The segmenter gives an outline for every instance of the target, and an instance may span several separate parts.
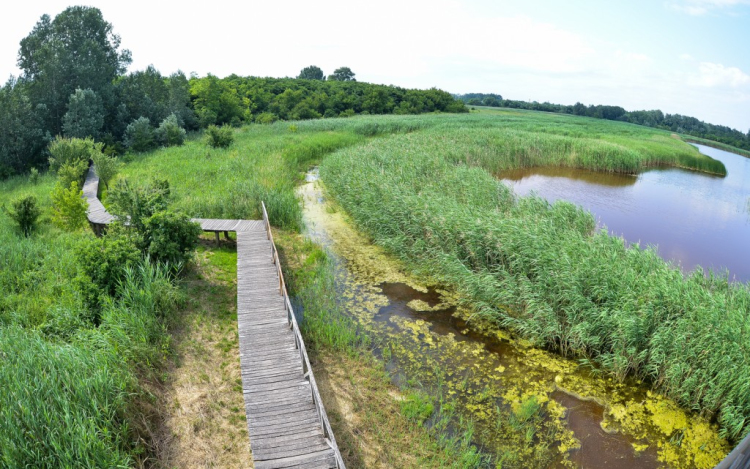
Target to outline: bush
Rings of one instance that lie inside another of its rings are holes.
[[[37,198],[30,194],[29,196],[17,199],[11,203],[12,209],[8,210],[3,207],[8,214],[19,226],[24,236],[29,237],[31,233],[34,229],[41,211],[37,205]]]
[[[227,126],[218,127],[214,125],[209,125],[205,132],[205,140],[208,145],[214,148],[227,148],[233,143],[234,137],[232,128]]]
[[[178,266],[189,260],[191,253],[195,248],[202,230],[199,224],[191,221],[189,217],[185,214],[166,211],[159,211],[145,221],[145,237],[148,248],[147,253],[151,260],[170,264],[174,266]]]
[[[58,181],[63,187],[67,187],[74,183],[79,188],[81,188],[84,181],[86,173],[89,167],[88,160],[76,160],[67,162],[60,167],[57,172],[58,177]]]
[[[118,172],[121,164],[116,157],[108,156],[100,152],[92,154],[92,160],[95,166],[96,173],[103,184],[108,189],[111,181]]]
[[[268,112],[264,112],[259,114],[255,117],[255,122],[261,124],[270,124],[275,122],[278,120],[278,116],[272,113]]]
[[[150,120],[145,117],[140,117],[127,126],[123,139],[125,146],[130,149],[137,152],[144,152],[153,149],[155,146],[155,138],[154,131],[150,124]]]
[[[67,188],[62,182],[58,182],[55,187],[52,193],[53,214],[52,219],[53,223],[62,229],[70,231],[74,231],[84,226],[87,220],[87,203],[82,197],[82,192],[79,186],[75,182],[71,182]]]
[[[30,184],[35,185],[38,183],[39,179],[39,172],[37,168],[31,168],[29,176],[29,180]]]
[[[143,233],[145,229],[145,221],[156,212],[166,210],[170,194],[169,182],[165,180],[154,179],[146,186],[131,186],[127,179],[120,179],[108,193],[108,200],[111,206],[109,211],[120,220],[128,220],[131,227],[135,229],[137,233]]]
[[[102,151],[103,143],[95,143],[92,138],[65,138],[59,136],[49,144],[48,149],[50,155],[49,162],[51,171],[56,172],[63,166],[67,164],[76,165],[82,161],[87,163],[93,154]]]
[[[114,296],[118,285],[123,279],[127,268],[133,265],[141,259],[140,252],[131,238],[116,230],[100,238],[91,238],[79,245],[76,251],[76,256],[82,273],[74,280],[87,306],[96,308],[101,304],[101,294]]]
[[[174,113],[164,119],[156,131],[156,135],[159,142],[160,143],[165,146],[179,146],[183,145],[186,135],[186,131],[181,127],[177,116]]]
[[[350,108],[343,111],[338,115],[341,117],[351,117],[355,115],[355,111],[352,109]]]

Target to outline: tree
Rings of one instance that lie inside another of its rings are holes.
[[[186,136],[186,132],[180,125],[177,115],[173,113],[161,122],[160,126],[156,131],[156,136],[160,144],[167,146],[181,146],[184,142]]]
[[[95,166],[95,170],[101,183],[108,189],[110,183],[121,167],[121,163],[114,157],[108,156],[101,152],[97,152],[92,155],[92,161]]]
[[[11,78],[0,90],[0,180],[15,174],[24,172],[32,167],[41,167],[46,163],[44,154],[44,150],[51,138],[49,133],[45,132],[42,116],[46,109],[42,106],[35,109],[23,88],[16,79]]]
[[[29,237],[36,225],[37,220],[41,212],[37,204],[37,199],[32,195],[30,195],[25,197],[16,199],[11,203],[12,209],[8,211],[3,205],[3,210],[18,224],[24,236]]]
[[[300,79],[321,80],[321,81],[325,79],[323,71],[318,66],[312,65],[302,69],[298,77],[296,78]]]
[[[333,74],[328,76],[328,80],[333,81],[356,81],[355,77],[355,73],[348,67],[340,67],[333,72]]]
[[[54,224],[62,229],[69,231],[74,231],[84,226],[86,222],[87,202],[82,198],[83,194],[80,187],[77,183],[72,182],[67,186],[61,181],[56,184],[52,194],[52,199],[53,211],[52,220]]]
[[[140,117],[127,126],[123,140],[126,147],[137,152],[144,152],[153,149],[155,146],[155,140],[154,129],[151,127],[149,118],[144,117]]]
[[[119,51],[120,37],[113,33],[112,25],[104,20],[100,10],[92,7],[74,6],[68,8],[51,20],[48,15],[43,15],[28,36],[21,41],[18,64],[23,71],[23,80],[28,83],[29,95],[34,106],[43,105],[47,107],[45,127],[54,135],[62,133],[62,119],[65,114],[69,97],[77,89],[91,89],[101,98],[105,109],[114,109],[113,80],[124,71],[131,62],[131,56],[128,50]]]
[[[93,138],[65,138],[59,136],[49,144],[48,150],[50,154],[49,162],[51,171],[56,172],[63,166],[67,164],[76,164],[80,162],[85,162],[87,167],[89,160],[94,153],[101,152],[103,144],[94,142]]]
[[[102,127],[104,123],[104,111],[101,100],[93,90],[89,89],[82,90],[77,88],[74,93],[70,95],[68,103],[68,110],[63,119],[63,132],[68,137],[86,138],[87,137],[99,138]]]
[[[169,115],[170,93],[166,79],[151,64],[145,70],[134,72],[126,76],[120,77],[115,84],[120,104],[125,108],[120,113],[121,122],[128,123],[140,117],[146,117],[152,122],[156,123],[160,122]]]

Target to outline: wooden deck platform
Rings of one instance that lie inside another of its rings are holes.
[[[237,233],[237,309],[241,373],[248,429],[255,469],[310,469],[345,468],[320,397],[301,334],[286,289],[266,210],[263,204],[263,220],[193,219],[206,231],[218,233],[233,231]],[[115,219],[100,202],[97,195],[99,181],[93,166],[89,170],[82,195],[89,202],[88,219],[97,232]]]

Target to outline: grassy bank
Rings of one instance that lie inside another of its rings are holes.
[[[716,418],[725,436],[737,440],[750,430],[750,388],[744,377],[750,375],[747,312],[750,307],[750,288],[699,272],[685,278],[678,269],[661,260],[654,251],[625,246],[624,241],[601,232],[593,233],[594,217],[571,204],[559,201],[553,205],[535,197],[517,198],[491,175],[498,170],[543,162],[549,153],[555,164],[566,165],[571,161],[592,169],[615,170],[661,164],[659,160],[630,158],[637,149],[660,145],[665,159],[670,147],[685,149],[680,165],[688,163],[696,167],[709,160],[695,156],[678,140],[634,126],[595,122],[610,129],[585,151],[538,153],[519,143],[521,151],[510,151],[517,143],[504,144],[542,122],[519,123],[511,130],[493,130],[494,123],[486,119],[483,126],[442,129],[438,127],[382,139],[335,153],[324,161],[320,173],[335,197],[372,239],[408,263],[418,273],[459,288],[479,315],[566,356],[583,358],[621,378],[630,375],[643,379],[687,408]],[[588,121],[552,115],[545,122],[547,136],[528,135],[541,148],[575,125],[588,130]],[[608,148],[615,142],[630,142],[624,149],[591,158],[601,142]],[[528,119],[528,114],[509,118]]]

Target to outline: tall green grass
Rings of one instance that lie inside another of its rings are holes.
[[[548,154],[562,162],[566,153],[543,152],[513,151],[501,143],[516,138],[535,138],[539,148],[558,140],[524,135],[524,130],[494,130],[489,121],[486,128],[440,129],[436,127],[413,133],[372,141],[364,145],[338,151],[323,162],[320,173],[327,186],[363,231],[422,274],[460,289],[478,314],[564,355],[586,359],[620,378],[630,375],[644,379],[685,407],[716,418],[725,436],[735,440],[750,431],[750,287],[729,282],[725,277],[697,272],[686,277],[675,267],[659,258],[654,250],[630,246],[604,232],[595,232],[592,215],[566,202],[549,203],[537,197],[518,198],[490,174],[498,169],[524,164],[525,157],[541,163]],[[631,149],[604,161],[627,162]]]
[[[34,185],[23,176],[0,182],[0,196],[3,202],[29,193],[38,197],[43,213],[38,230],[29,238],[23,237],[6,214],[0,212],[0,466],[9,468],[108,467],[132,467],[145,451],[139,442],[143,431],[143,420],[136,407],[141,393],[137,378],[153,371],[151,366],[163,357],[169,343],[163,326],[180,298],[165,270],[159,266],[145,264],[127,273],[116,297],[109,300],[103,309],[99,328],[94,325],[72,281],[79,270],[74,250],[92,234],[62,232],[49,223],[50,194],[55,178],[45,174]]]

